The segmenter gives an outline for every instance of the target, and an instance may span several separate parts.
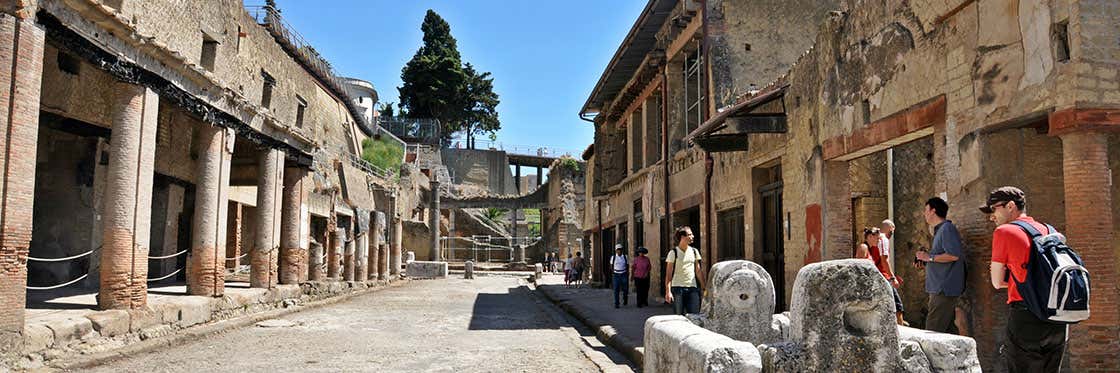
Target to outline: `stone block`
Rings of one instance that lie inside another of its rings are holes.
[[[209,298],[198,296],[187,296],[177,298],[176,301],[179,307],[179,326],[184,328],[190,326],[207,322],[211,320],[212,314],[211,302]]]
[[[771,329],[775,330],[778,334],[775,340],[782,341],[788,341],[790,337],[790,323],[791,323],[788,312],[783,312],[785,313],[772,315],[771,322]]]
[[[407,265],[406,272],[409,277],[414,278],[447,278],[448,274],[448,262],[410,261]]]
[[[144,329],[139,332],[139,336],[141,340],[148,340],[148,339],[160,337],[172,334],[174,330],[171,325],[164,324]]]
[[[778,373],[794,373],[805,372],[804,361],[804,351],[800,344],[792,342],[781,342],[777,343],[757,346],[761,355],[764,371]]]
[[[26,353],[38,352],[52,347],[54,343],[54,333],[50,328],[43,324],[27,324],[24,329],[24,340],[23,351]]]
[[[781,333],[780,325],[776,328],[774,324],[773,313],[775,306],[775,294],[773,282],[766,270],[756,263],[744,260],[717,262],[711,269],[711,286],[701,310],[705,320],[703,324],[705,328],[737,340],[760,344],[779,341]]]
[[[720,334],[704,330],[706,331],[688,337],[681,342],[679,354],[681,361],[678,367],[678,372],[732,372],[755,373],[762,371],[762,361],[759,353],[755,346],[747,342],[737,341]]]
[[[900,359],[898,371],[910,373],[931,373],[930,363],[925,354],[922,350],[920,345],[917,342],[904,340],[900,342]]]
[[[150,328],[164,323],[164,314],[163,310],[155,308],[147,308],[149,309],[131,310],[129,312],[129,332],[137,332],[141,330]]]
[[[53,335],[54,346],[57,347],[66,345],[73,341],[81,340],[94,333],[93,325],[90,319],[83,317],[79,318],[73,318],[58,320],[53,320],[45,325],[52,331]]]
[[[130,315],[128,311],[122,310],[107,310],[84,315],[91,323],[92,328],[104,337],[110,337],[125,334],[130,331]]]
[[[859,259],[843,259],[810,264],[800,269],[793,287],[791,314],[791,341],[803,344],[805,369],[809,371],[857,371],[880,372],[893,371],[897,366],[899,353],[898,336],[892,292],[889,285],[870,261]]]
[[[661,372],[676,371],[679,363],[679,341],[690,335],[700,332],[687,318],[677,315],[664,315],[662,316],[654,316],[647,319],[644,326],[644,346],[645,350],[644,361],[644,372]]]
[[[474,262],[469,260],[464,263],[464,279],[473,279],[474,277]]]
[[[534,275],[537,280],[541,279],[542,278],[543,270],[543,266],[541,263],[537,263],[535,264],[534,265]]]
[[[898,330],[900,340],[918,343],[927,359],[932,372],[981,372],[975,340],[971,338],[950,334],[940,333],[900,326]]]
[[[277,296],[282,300],[289,299],[298,299],[302,296],[301,286],[292,284],[294,285],[279,285],[273,290],[277,292]]]
[[[415,252],[411,251],[406,252],[405,261],[406,264],[415,261]]]

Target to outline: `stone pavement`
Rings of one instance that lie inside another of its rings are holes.
[[[613,308],[613,294],[611,289],[592,288],[588,287],[570,288],[563,285],[563,275],[545,274],[535,289],[596,332],[598,338],[605,344],[612,347],[625,355],[637,366],[642,366],[644,357],[644,326],[646,319],[653,316],[673,314],[672,305],[654,301],[651,293],[650,307],[635,308],[635,295],[633,290],[630,295],[629,304],[618,309]]]
[[[391,287],[332,305],[285,316],[256,326],[232,330],[158,351],[127,355],[109,364],[94,368],[93,372],[151,371],[171,372],[216,371],[280,371],[473,372],[569,372],[612,371],[610,366],[604,367],[582,350],[569,325],[550,316],[545,308],[554,308],[533,296],[521,278],[489,276],[471,280],[455,279],[410,281],[408,286]]]

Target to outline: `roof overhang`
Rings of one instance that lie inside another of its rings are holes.
[[[656,47],[656,35],[678,2],[678,0],[650,0],[618,49],[612,58],[580,112],[581,117],[588,113],[599,112],[603,110],[603,106],[609,104],[623,89],[640,67],[646,55]]]
[[[781,112],[753,113],[754,109],[783,98],[789,86],[785,85],[775,86],[738,103],[718,113],[686,136],[684,141],[690,141],[696,144],[706,151],[713,152],[744,151],[748,149],[748,136],[753,133],[784,133],[788,130],[784,103]]]

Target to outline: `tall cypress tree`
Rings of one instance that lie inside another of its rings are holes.
[[[457,98],[463,90],[466,78],[462,69],[462,63],[455,39],[451,36],[449,24],[435,12],[429,9],[421,26],[423,33],[423,45],[403,68],[401,77],[403,85],[398,88],[401,100],[399,107],[407,110],[410,116],[433,118],[440,120],[443,125],[442,136],[446,140],[456,128],[462,109],[461,101]]]

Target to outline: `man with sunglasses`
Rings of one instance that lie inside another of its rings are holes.
[[[1050,233],[1046,226],[1026,214],[1025,193],[1017,187],[1004,186],[993,190],[980,210],[989,215],[989,219],[999,225],[993,233],[990,277],[993,287],[997,289],[1008,288],[1007,304],[1009,305],[1007,327],[1007,343],[1000,349],[1010,372],[1057,372],[1060,368],[1067,337],[1067,325],[1050,323],[1039,319],[1027,309],[1014,281],[1010,281],[1009,275],[1019,282],[1025,282],[1027,274],[1026,267],[1030,257],[1031,241],[1024,229],[1011,223],[1015,221],[1026,222],[1044,234]]]
[[[917,260],[925,263],[926,278],[925,289],[929,296],[927,316],[925,322],[925,329],[937,332],[952,333],[955,317],[955,308],[959,298],[964,290],[965,277],[963,243],[959,232],[955,226],[947,217],[948,205],[946,201],[938,197],[934,197],[927,200],[923,214],[926,221],[933,229],[933,239],[930,252],[920,251],[916,253]]]

